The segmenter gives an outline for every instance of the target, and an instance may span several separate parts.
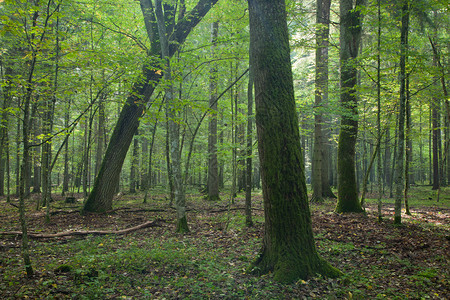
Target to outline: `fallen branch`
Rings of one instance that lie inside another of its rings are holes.
[[[56,210],[58,211],[53,211],[49,214],[52,216],[59,214],[69,214],[78,213],[79,215],[80,211],[81,210],[73,210],[69,211],[61,210]]]
[[[32,232],[28,233],[28,237],[37,239],[42,238],[52,238],[72,236],[76,236],[99,235],[110,235],[108,234],[121,235],[126,234],[142,229],[152,227],[161,227],[160,222],[163,220],[158,220],[153,221],[149,221],[134,227],[124,229],[116,231],[104,230],[80,231],[68,231],[51,234],[39,233],[34,233]],[[8,232],[0,232],[0,235],[17,235],[21,236],[23,232],[19,231],[10,231]]]
[[[237,207],[233,208],[229,208],[231,209],[226,208],[220,209],[215,209],[207,210],[208,213],[217,213],[231,211],[245,210],[245,207]],[[257,211],[264,211],[264,209],[258,208],[252,208],[252,210]]]
[[[121,210],[126,210],[124,211],[132,213],[139,212],[164,212],[168,211],[166,209],[158,208],[143,208],[135,209],[128,207],[120,207],[122,208],[117,208],[109,211],[106,213],[111,214]]]

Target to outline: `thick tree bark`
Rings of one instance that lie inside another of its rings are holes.
[[[355,147],[357,139],[358,130],[357,91],[356,93],[357,77],[356,61],[361,40],[361,32],[362,16],[356,7],[360,7],[365,4],[365,0],[357,0],[354,7],[352,0],[340,0],[340,62],[341,72],[340,77],[341,87],[340,102],[342,107],[345,111],[341,118],[341,124],[339,133],[338,152],[338,202],[336,208],[336,212],[363,212],[358,197],[356,176],[355,171]]]
[[[254,273],[261,274],[272,272],[276,281],[291,282],[300,278],[306,278],[318,273],[328,276],[337,276],[341,273],[319,257],[316,251],[312,230],[305,179],[303,158],[300,143],[299,125],[296,111],[290,57],[289,41],[284,0],[249,0],[251,52],[250,57],[254,74],[256,109],[256,119],[263,188],[265,220],[265,232],[262,252],[251,268]]]
[[[157,67],[151,66],[150,59],[143,64],[140,78],[133,85],[131,91],[121,111],[117,122],[109,142],[99,173],[96,178],[92,191],[83,208],[83,212],[105,212],[112,209],[112,201],[115,190],[120,178],[120,174],[123,164],[125,158],[133,137],[139,125],[139,119],[142,115],[144,109],[161,77]],[[175,25],[169,44],[169,57],[172,57],[181,44],[184,42],[191,31],[197,25],[210,9],[218,0],[199,0],[196,6],[182,19]],[[150,0],[141,0],[141,6],[147,31],[153,44],[150,51],[151,56],[161,57],[161,52],[156,38],[152,38],[155,32],[151,30],[154,17]]]
[[[208,200],[214,201],[219,200],[219,182],[218,169],[217,146],[217,117],[218,113],[217,96],[218,74],[217,66],[213,65],[210,70],[210,93],[209,106],[211,111],[210,116],[209,124],[208,147],[208,175],[207,180],[208,196]],[[216,45],[218,34],[219,23],[214,21],[211,25],[211,41],[212,45],[211,48],[212,58],[214,59],[216,55]]]

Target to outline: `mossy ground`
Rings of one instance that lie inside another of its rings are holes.
[[[2,299],[19,299],[27,297],[33,299],[109,299],[113,298],[132,299],[209,299],[345,299],[418,299],[422,298],[443,299],[450,293],[449,237],[450,225],[450,189],[442,190],[439,204],[425,188],[414,188],[411,192],[411,216],[402,215],[403,226],[393,226],[393,200],[384,200],[384,222],[378,223],[376,212],[376,200],[367,200],[367,214],[334,214],[335,200],[311,206],[313,227],[320,256],[344,272],[344,276],[334,279],[317,275],[306,280],[300,279],[291,284],[281,284],[275,281],[272,273],[261,276],[250,275],[246,271],[259,252],[263,234],[263,216],[261,195],[255,193],[253,198],[255,227],[245,228],[244,195],[239,195],[231,210],[226,209],[225,202],[210,203],[197,194],[190,194],[187,198],[188,209],[187,218],[191,232],[183,235],[175,233],[176,223],[176,211],[167,207],[166,195],[154,192],[147,204],[142,204],[144,194],[123,195],[115,201],[116,210],[110,215],[79,215],[80,204],[64,204],[64,199],[53,198],[51,224],[45,224],[45,212],[34,212],[33,198],[27,201],[29,208],[27,215],[30,232],[57,232],[67,230],[122,229],[155,219],[164,219],[162,227],[149,228],[126,235],[75,237],[31,241],[31,258],[36,274],[32,279],[26,279],[20,254],[19,239],[15,236],[1,236],[0,241],[0,295]],[[0,198],[0,227],[2,231],[18,230],[17,208],[6,203],[4,198]]]

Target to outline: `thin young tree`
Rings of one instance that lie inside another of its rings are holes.
[[[211,112],[209,122],[208,147],[208,176],[207,178],[208,200],[215,201],[219,199],[219,182],[217,150],[217,128],[218,122],[217,118],[218,110],[217,96],[218,74],[217,65],[213,62],[210,71],[210,95],[209,104]],[[211,50],[212,58],[215,58],[217,50],[217,43],[219,23],[214,21],[211,25]]]
[[[399,107],[398,124],[397,147],[397,155],[396,159],[394,180],[395,184],[395,199],[394,224],[401,224],[401,212],[404,188],[404,167],[405,145],[405,126],[406,104],[406,68],[408,45],[409,17],[409,0],[403,0],[402,4],[400,48],[400,90]]]
[[[182,177],[181,153],[180,140],[180,126],[176,116],[177,106],[173,85],[172,72],[170,63],[169,40],[169,35],[173,33],[167,30],[166,25],[166,21],[170,22],[170,20],[173,16],[174,7],[168,4],[164,4],[164,10],[163,12],[161,0],[156,0],[155,9],[155,13],[157,21],[162,57],[164,64],[165,95],[167,106],[167,112],[169,131],[169,150],[171,161],[173,191],[177,215],[177,219],[176,232],[183,233],[188,232],[189,228],[187,223],[185,201],[185,189]]]
[[[253,89],[254,83],[253,76],[253,72],[251,66],[249,68],[249,77],[247,91],[247,129],[247,133],[246,140],[247,138],[246,155],[246,177],[245,200],[245,209],[246,221],[245,223],[247,227],[253,226],[252,213],[252,182],[253,184],[252,175],[252,159],[253,137],[253,100],[254,102]]]

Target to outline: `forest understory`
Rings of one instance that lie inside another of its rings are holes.
[[[393,200],[383,200],[383,221],[378,223],[376,201],[368,197],[366,214],[334,214],[335,200],[328,200],[322,204],[311,204],[312,221],[318,252],[328,261],[346,274],[339,279],[316,277],[289,284],[280,284],[272,280],[272,274],[256,277],[245,272],[251,261],[256,258],[260,249],[263,235],[263,220],[262,195],[255,193],[253,199],[254,227],[245,228],[244,196],[239,193],[233,205],[227,206],[229,195],[223,194],[220,202],[206,202],[201,194],[189,194],[187,199],[190,233],[183,235],[175,233],[175,209],[170,208],[165,193],[154,193],[144,205],[142,193],[121,195],[115,198],[115,209],[108,214],[81,215],[82,199],[74,204],[65,204],[62,197],[53,195],[51,222],[46,224],[44,211],[34,211],[35,195],[28,199],[27,219],[30,233],[51,234],[62,232],[113,231],[118,233],[75,235],[31,239],[31,257],[35,275],[31,278],[26,278],[20,251],[20,235],[3,233],[20,230],[17,208],[7,203],[5,198],[0,198],[0,295],[2,299],[248,299],[444,299],[450,294],[450,246],[450,190],[443,190],[439,203],[427,195],[431,193],[428,188],[414,188],[411,194],[415,198],[411,205],[412,216],[403,215],[403,226],[393,226]],[[124,234],[119,231],[149,222],[154,221],[150,226]]]

